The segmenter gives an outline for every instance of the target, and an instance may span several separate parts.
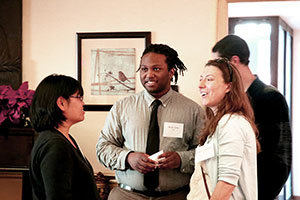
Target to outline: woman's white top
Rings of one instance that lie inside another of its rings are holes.
[[[221,118],[213,135],[208,137],[207,140],[203,146],[196,149],[195,162],[196,169],[199,168],[201,162],[204,165],[210,180],[210,191],[213,193],[215,187],[218,181],[223,181],[236,186],[230,199],[233,200],[257,200],[257,186],[256,141],[254,132],[250,124],[243,116],[235,114],[231,115],[227,114]],[[204,192],[199,190],[199,183],[196,184],[197,176],[202,176],[201,170],[195,170],[190,182],[191,191],[188,199],[197,199],[197,193]]]

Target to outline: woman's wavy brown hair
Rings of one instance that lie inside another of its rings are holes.
[[[200,145],[204,144],[208,136],[212,135],[215,131],[219,121],[225,114],[238,114],[244,116],[248,121],[251,125],[253,129],[256,136],[257,152],[261,151],[260,150],[260,145],[258,141],[258,130],[254,122],[254,113],[252,107],[248,98],[247,94],[244,92],[240,74],[239,73],[235,66],[230,63],[227,58],[219,58],[214,60],[210,60],[206,63],[205,67],[209,66],[213,66],[218,68],[222,73],[223,78],[225,83],[230,83],[230,91],[225,95],[223,99],[217,107],[217,112],[215,116],[213,112],[208,106],[206,109],[207,120],[201,135],[200,136]]]

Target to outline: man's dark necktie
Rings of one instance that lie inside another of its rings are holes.
[[[147,141],[146,154],[151,155],[159,151],[159,127],[157,117],[157,110],[162,101],[156,99],[153,103],[153,108],[151,114],[150,123]],[[144,174],[144,186],[150,191],[154,191],[154,189],[158,186],[159,180],[159,171],[160,170],[156,169],[155,170],[146,174]]]

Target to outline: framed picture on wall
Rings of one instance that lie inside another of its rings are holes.
[[[85,111],[109,111],[111,107],[116,101],[129,95],[131,95],[144,89],[138,80],[136,71],[139,67],[140,58],[146,46],[151,43],[151,32],[94,32],[92,33],[77,33],[77,45],[78,67],[78,80],[83,85],[84,93]]]

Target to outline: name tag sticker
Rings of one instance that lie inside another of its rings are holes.
[[[195,163],[196,163],[206,160],[215,156],[214,143],[212,142],[213,143],[206,144],[202,146],[198,146],[195,151]]]
[[[183,137],[183,130],[184,124],[182,123],[177,123],[165,122],[164,125],[163,135],[164,137],[181,138]]]

